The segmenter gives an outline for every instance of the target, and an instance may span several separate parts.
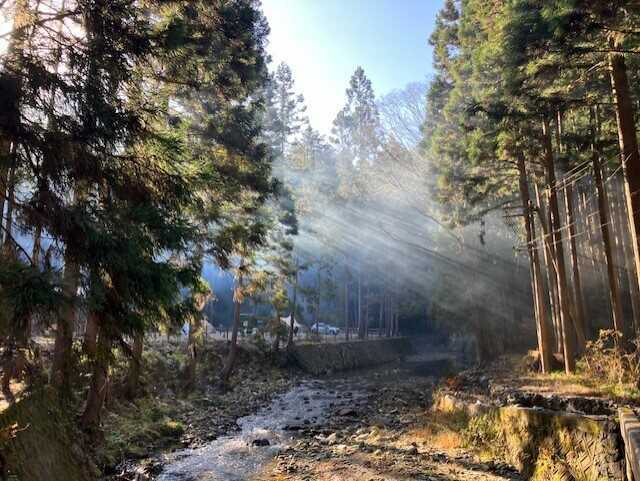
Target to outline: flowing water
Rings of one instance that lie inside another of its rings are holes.
[[[171,454],[168,458],[165,470],[158,476],[157,481],[234,481],[246,480],[255,474],[281,450],[287,447],[295,437],[296,430],[323,424],[332,411],[346,407],[352,407],[362,401],[365,395],[363,391],[356,389],[353,382],[310,381],[302,383],[284,394],[274,399],[270,404],[255,414],[238,419],[239,431],[219,438],[200,448],[182,450]]]

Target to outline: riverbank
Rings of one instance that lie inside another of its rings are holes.
[[[381,368],[361,374],[351,380],[353,388],[365,394],[349,409],[334,407],[329,414],[327,422],[321,426],[305,428],[299,432],[299,438],[275,457],[256,479],[260,481],[299,481],[313,479],[322,479],[358,481],[407,480],[481,480],[485,481],[520,480],[519,474],[513,468],[498,460],[481,458],[468,447],[462,437],[446,427],[443,418],[430,411],[433,391],[440,377],[436,371],[425,375],[415,375],[405,366],[401,366]]]
[[[595,376],[581,365],[577,373],[569,375],[562,373],[541,374],[531,369],[530,360],[536,358],[530,354],[526,357],[514,356],[500,358],[490,365],[466,370],[446,380],[435,395],[433,410],[435,415],[448,422],[448,430],[460,435],[484,457],[499,456],[517,468],[524,479],[575,479],[587,481],[620,480],[625,478],[625,448],[620,429],[618,411],[621,406],[637,406],[637,397],[630,386],[621,381],[615,386]],[[586,358],[580,361],[585,364],[590,360]]]
[[[251,415],[238,419],[238,428],[197,448],[177,450],[162,457],[162,469],[154,479],[158,481],[173,481],[186,479],[219,480],[297,480],[322,479],[358,481],[411,479],[516,480],[521,479],[514,469],[496,460],[480,459],[465,443],[463,438],[442,426],[442,419],[431,411],[433,389],[448,371],[448,366],[432,360],[425,361],[424,357],[367,370],[354,371],[298,382],[284,394],[276,396],[271,403]]]
[[[244,346],[239,349],[237,366],[229,384],[222,386],[216,377],[226,350],[226,342],[214,341],[207,344],[201,354],[202,361],[198,367],[197,383],[192,391],[184,392],[182,376],[185,357],[183,346],[164,342],[153,345],[145,354],[146,376],[143,380],[144,396],[131,402],[119,399],[109,409],[103,422],[104,442],[95,452],[97,462],[103,473],[105,481],[122,481],[151,479],[163,469],[162,455],[180,449],[196,449],[221,436],[238,429],[236,419],[250,414],[267,404],[274,397],[290,389],[302,376],[297,370],[280,366],[276,358],[259,350]]]
[[[225,341],[209,341],[201,351],[195,388],[188,393],[184,393],[182,376],[186,359],[183,345],[162,341],[151,344],[145,353],[143,372],[148,373],[143,380],[143,391],[147,394],[133,402],[119,401],[110,406],[104,424],[105,442],[96,453],[100,468],[110,476],[105,479],[118,480],[135,479],[135,476],[151,476],[162,468],[161,455],[180,449],[198,449],[223,435],[228,435],[238,430],[237,419],[255,413],[276,396],[290,390],[302,380],[321,373],[335,372],[379,364],[398,362],[412,352],[411,343],[405,339],[384,339],[319,345],[305,344],[297,347],[289,354],[264,351],[255,346],[245,344],[240,349],[236,370],[230,384],[222,386],[216,377],[226,354],[227,345]]]
[[[185,391],[184,373],[187,358],[183,344],[164,341],[149,344],[144,352],[140,396],[133,401],[127,401],[119,394],[126,367],[126,358],[116,360],[112,386],[103,420],[102,438],[89,440],[82,432],[69,433],[70,443],[62,445],[51,438],[51,445],[77,454],[94,480],[100,472],[104,481],[170,481],[187,479],[224,480],[250,479],[263,476],[283,476],[282,467],[286,461],[286,476],[307,472],[311,478],[323,479],[323,470],[340,466],[346,470],[359,468],[350,465],[350,456],[368,457],[360,460],[370,467],[362,475],[391,463],[397,475],[413,471],[438,472],[446,465],[457,466],[470,460],[468,452],[444,433],[433,431],[429,411],[434,385],[456,368],[456,353],[441,352],[425,343],[420,343],[421,350],[388,364],[367,370],[355,370],[315,376],[285,365],[284,358],[251,346],[240,348],[237,367],[230,384],[222,386],[218,380],[219,368],[226,353],[226,342],[210,341],[200,352],[200,361],[193,390]],[[67,411],[67,423],[72,429],[74,413],[80,412],[80,405]],[[40,481],[43,477],[36,475],[23,479],[27,481]],[[75,479],[64,474],[54,479]],[[48,472],[43,464],[40,474]],[[375,341],[375,348],[385,341]],[[72,444],[80,449],[70,450]]]

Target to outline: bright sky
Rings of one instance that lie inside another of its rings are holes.
[[[345,101],[345,92],[351,75],[359,64],[372,81],[377,97],[408,83],[427,79],[432,71],[432,53],[427,40],[434,27],[435,17],[444,0],[263,0],[263,9],[271,28],[269,51],[273,59],[273,67],[283,61],[291,66],[296,83],[296,89],[305,96],[309,116],[313,127],[326,134],[330,132],[332,122]]]

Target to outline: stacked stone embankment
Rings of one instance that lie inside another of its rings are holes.
[[[469,418],[469,427],[490,426],[491,435],[481,434],[475,438],[481,445],[483,439],[492,446],[475,446],[479,448],[490,448],[494,451],[500,451],[505,459],[512,464],[528,479],[574,479],[578,481],[624,480],[625,465],[624,446],[616,416],[579,414],[517,405],[495,406],[477,401],[461,400],[451,393],[441,392],[435,400],[434,409],[443,412],[461,412]]]

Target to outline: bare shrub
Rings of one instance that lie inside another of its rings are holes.
[[[589,341],[582,359],[585,372],[592,378],[612,383],[620,384],[630,382],[637,383],[640,375],[640,340],[636,339],[630,342],[626,349],[622,347],[622,334],[614,330],[601,330],[598,337],[595,341]]]

